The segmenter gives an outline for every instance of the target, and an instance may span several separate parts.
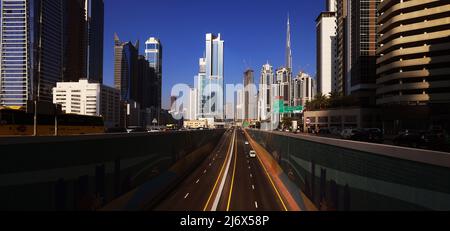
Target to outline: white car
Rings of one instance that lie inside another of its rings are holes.
[[[249,157],[252,158],[256,158],[256,152],[253,150],[252,149],[249,153]]]
[[[247,141],[245,141],[245,145],[249,145],[249,142]]]

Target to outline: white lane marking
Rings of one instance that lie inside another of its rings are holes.
[[[250,174],[250,178],[253,178],[253,176],[254,175]]]
[[[198,184],[200,180],[199,178],[196,182],[196,184]]]
[[[190,193],[187,193],[184,198],[185,199],[188,197]]]
[[[230,152],[230,158],[228,159],[227,166],[224,173],[222,177],[222,180],[217,194],[216,195],[211,211],[217,211],[217,206],[218,208],[219,201],[222,195],[225,183],[225,182],[227,178],[231,163],[231,161],[233,158],[235,141],[236,137],[235,133],[233,133],[233,137]]]
[[[252,189],[255,190],[255,186],[253,185],[252,184]]]
[[[258,204],[256,200],[255,203],[255,208],[258,208]]]

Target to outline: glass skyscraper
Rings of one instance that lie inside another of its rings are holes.
[[[103,67],[104,27],[104,0],[88,0],[86,9],[87,17],[86,19],[88,28],[88,40],[87,69],[88,79],[90,82],[103,83]]]
[[[198,77],[199,97],[199,109],[198,116],[201,118],[213,118],[219,120],[224,120],[224,58],[223,48],[224,42],[221,38],[220,34],[216,35],[208,33],[210,34],[206,34],[206,40],[205,57],[200,60],[200,72]]]
[[[152,93],[152,97],[156,103],[155,106],[159,114],[161,107],[161,100],[162,94],[161,90],[162,86],[162,55],[163,50],[161,42],[158,38],[150,37],[145,44],[145,57],[149,63],[150,67],[154,69],[156,76],[155,82],[151,84],[153,85],[154,92]]]
[[[114,77],[115,85],[116,89],[120,90],[121,96],[121,100],[124,101],[132,100],[137,101],[137,90],[136,88],[139,83],[135,84],[138,79],[137,71],[138,47],[138,41],[135,45],[130,42],[121,42],[117,34],[116,33],[114,37],[115,45],[114,49],[115,57]]]
[[[0,88],[0,105],[5,106],[26,106],[26,101],[30,98],[31,92],[31,83],[30,79],[31,75],[29,53],[30,48],[29,43],[30,39],[29,20],[29,5],[26,0],[18,1],[13,1],[1,0],[1,23],[2,27],[1,34],[1,54],[0,58],[1,62],[0,71],[1,69]]]
[[[7,106],[26,106],[28,100],[35,100],[52,102],[52,88],[56,86],[56,82],[61,81],[62,77],[63,43],[63,0],[1,0],[1,21],[2,27],[1,36],[1,63],[0,68],[1,72],[0,85],[0,105]]]

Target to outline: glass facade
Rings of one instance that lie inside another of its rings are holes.
[[[224,120],[224,90],[223,79],[224,75],[223,48],[224,41],[220,39],[220,35],[206,34],[206,44],[205,57],[200,62],[200,70],[205,72],[199,74],[199,112],[198,114],[200,118],[212,118],[220,120]]]
[[[104,0],[88,0],[88,7],[87,11],[88,15],[88,69],[88,77],[89,81],[99,83],[103,83],[103,61],[104,21]]]
[[[1,23],[2,27],[1,34],[1,59],[0,97],[0,105],[5,106],[25,106],[30,94],[30,81],[30,62],[28,53],[29,49],[29,36],[30,36],[28,23],[29,13],[29,6],[28,1],[24,0],[13,0],[15,1],[1,0]]]

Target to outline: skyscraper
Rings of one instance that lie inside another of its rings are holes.
[[[277,69],[276,74],[276,80],[275,82],[279,88],[279,91],[278,89],[280,99],[283,100],[284,105],[289,106],[291,106],[291,74],[290,70],[284,67]]]
[[[104,30],[104,0],[87,0],[86,5],[86,13],[88,43],[87,44],[88,48],[87,59],[87,77],[90,82],[103,83],[103,64]]]
[[[376,48],[379,35],[377,23],[378,14],[377,10],[380,0],[350,0],[350,11],[348,11],[348,20],[350,20],[350,36],[349,40],[350,60],[350,94],[359,99],[361,106],[371,106],[375,105],[376,77],[376,58],[377,60]]]
[[[224,90],[223,86],[224,80],[224,62],[223,55],[224,57],[223,48],[224,42],[221,38],[220,34],[216,35],[210,34],[206,34],[206,45],[204,58],[200,58],[200,69],[198,77],[199,101],[199,110],[198,116],[201,118],[214,118],[218,120],[224,120]]]
[[[256,120],[257,110],[256,112],[257,103],[256,99],[257,91],[256,87],[254,84],[254,71],[250,69],[247,69],[244,73],[244,118],[247,120]]]
[[[305,106],[306,102],[310,101],[314,98],[315,94],[315,85],[314,80],[311,76],[304,72],[300,72],[293,81],[294,83],[294,105],[292,106]]]
[[[290,23],[290,19],[288,15],[287,25],[286,48],[286,68],[288,68],[292,73],[292,57],[291,40]]]
[[[336,79],[337,79],[336,88],[336,92],[342,95],[349,95],[347,83],[348,71],[348,60],[349,56],[348,47],[348,30],[348,0],[338,0],[337,3],[336,14],[337,26],[336,47],[337,51],[336,62],[336,70],[337,74]]]
[[[1,61],[0,68],[1,72],[0,81],[0,105],[7,106],[26,106],[28,100],[36,100],[48,102],[53,102],[52,92],[52,88],[56,86],[56,82],[60,81],[62,77],[63,43],[63,0],[36,0],[30,1],[20,0],[16,1],[8,0],[1,0],[1,23],[2,27],[1,34]]]
[[[121,96],[121,101],[127,101],[129,100],[138,101],[137,96],[138,95],[137,88],[139,86],[138,79],[137,65],[138,55],[138,41],[135,45],[130,42],[121,42],[117,34],[116,33],[114,37],[115,45],[114,51],[115,53],[114,80],[116,89],[120,90]]]
[[[336,11],[335,13],[336,0],[328,0],[327,5],[327,10],[321,13],[316,20],[317,38],[317,78],[318,92],[327,95],[332,92],[336,91],[337,86],[336,81]]]
[[[70,1],[64,1],[64,48],[64,68],[63,81],[68,82],[78,82],[78,80],[87,78],[88,32],[88,25],[86,19],[86,0],[72,0]]]
[[[158,111],[162,110],[161,109],[161,99],[162,95],[161,91],[162,85],[162,68],[163,48],[161,42],[158,38],[151,37],[146,41],[145,46],[145,54],[146,58],[149,63],[150,67],[154,69],[156,76],[155,82],[153,83],[154,87],[154,92],[152,93],[156,103],[155,106]]]
[[[266,120],[270,119],[270,113],[272,108],[272,104],[271,89],[273,83],[274,77],[273,67],[268,63],[264,65],[263,66],[261,72],[260,80],[259,85],[258,108],[258,119],[262,121],[266,121]]]

